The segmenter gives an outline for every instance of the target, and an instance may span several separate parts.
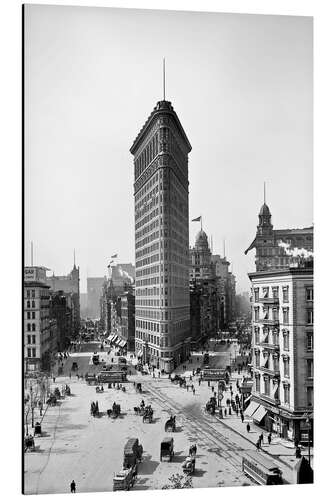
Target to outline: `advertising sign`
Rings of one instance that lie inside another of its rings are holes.
[[[223,369],[205,369],[201,372],[202,374],[202,378],[203,380],[207,380],[216,381],[225,379],[225,370]]]
[[[24,270],[24,282],[37,282],[46,283],[46,271],[44,268],[34,267],[25,267]]]

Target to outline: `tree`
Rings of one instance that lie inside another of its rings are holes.
[[[167,484],[162,487],[162,489],[175,489],[192,488],[193,486],[192,481],[192,477],[182,475],[177,473],[178,474],[174,474],[167,480],[172,484]]]

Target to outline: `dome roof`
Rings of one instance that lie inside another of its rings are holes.
[[[195,244],[197,246],[207,246],[208,248],[208,238],[206,233],[201,229],[198,233],[196,237]]]
[[[268,216],[272,215],[271,214],[269,208],[266,204],[267,203],[264,203],[261,208],[260,211],[259,215]]]

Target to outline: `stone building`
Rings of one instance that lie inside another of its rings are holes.
[[[106,277],[87,277],[87,308],[86,312],[88,317],[94,319],[100,317],[100,300],[102,293],[102,288]]]
[[[128,290],[120,296],[121,304],[121,340],[125,341],[127,346],[127,350],[133,352],[135,349],[135,296],[132,290]]]
[[[306,260],[302,259],[287,269],[273,269],[249,274],[252,290],[252,336],[253,354],[252,358],[254,382],[251,403],[246,413],[256,422],[263,424],[267,429],[276,432],[281,436],[296,441],[307,442],[307,420],[313,421],[313,259]]]
[[[79,334],[81,321],[80,320],[80,286],[79,267],[76,267],[75,262],[73,268],[69,275],[63,276],[56,276],[54,275],[47,277],[47,282],[52,292],[62,291],[62,292],[71,294],[74,306],[73,311],[73,334],[75,335]]]
[[[297,264],[299,252],[295,249],[304,250],[303,253],[306,254],[313,251],[313,226],[297,229],[273,229],[269,207],[264,203],[261,208],[259,214],[259,223],[257,227],[257,232],[254,240],[245,252],[246,255],[251,249],[256,248],[256,258],[255,262],[257,271],[263,271],[269,269],[281,269],[286,268],[295,263]]]
[[[73,309],[74,305],[72,299],[72,294],[67,292],[67,294],[62,291],[52,292],[50,296],[50,318],[56,320],[57,326],[57,333],[56,337],[57,345],[57,351],[63,351],[67,349],[72,338],[73,330]]]
[[[51,319],[49,314],[50,298],[50,288],[46,282],[46,270],[42,267],[32,266],[24,268],[24,319],[23,323],[24,329],[23,333],[24,341],[24,369],[25,373],[43,371],[49,372],[52,365],[52,357],[56,350],[57,345],[56,334],[56,323]]]
[[[135,296],[136,306],[136,331],[135,346],[137,354],[146,362],[156,365],[168,372],[188,357],[190,350],[190,306],[188,268],[189,258],[188,173],[188,155],[191,150],[191,146],[175,111],[170,102],[163,100],[158,102],[137,136],[130,150],[134,158],[134,174],[136,286]]]

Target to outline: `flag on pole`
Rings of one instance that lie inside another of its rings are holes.
[[[110,257],[112,258],[117,258],[118,254],[115,254]]]
[[[198,217],[194,219],[192,219],[192,223],[193,222],[199,221],[197,222],[201,221],[201,216]]]

